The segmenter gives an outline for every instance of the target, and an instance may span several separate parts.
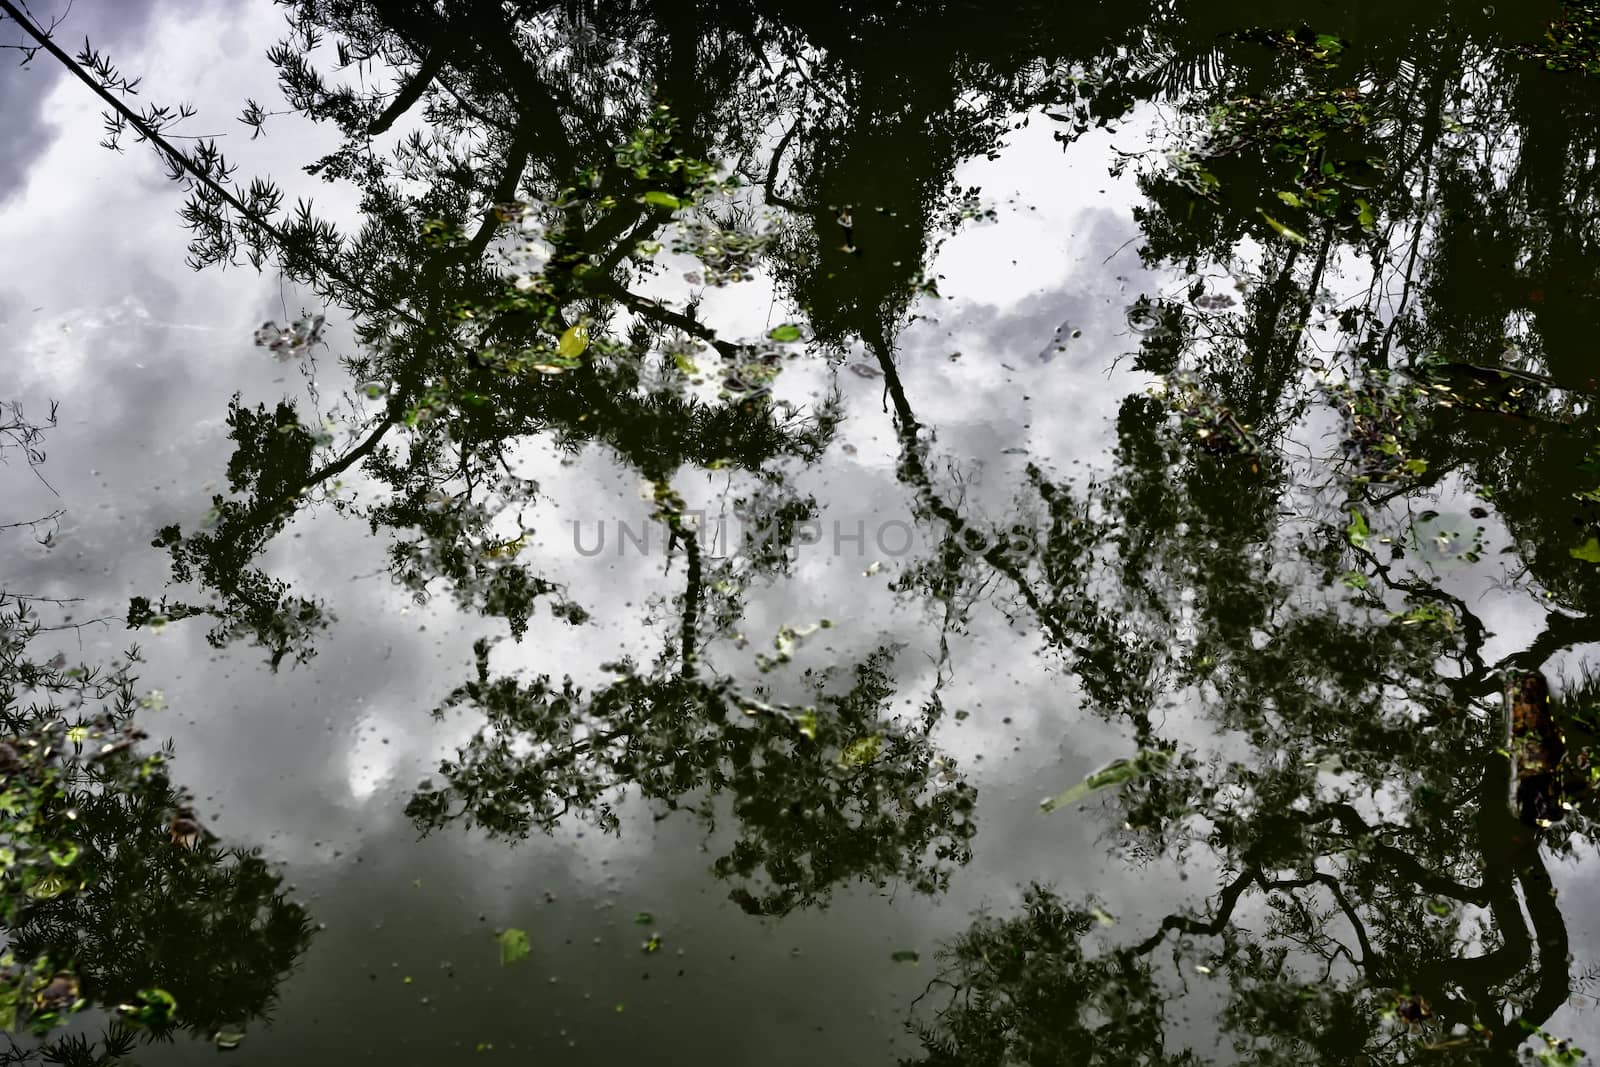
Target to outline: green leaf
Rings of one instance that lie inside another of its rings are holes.
[[[894,962],[901,963],[917,963],[920,958],[919,954],[916,950],[902,949],[892,953],[891,958]]]
[[[883,739],[881,734],[858,738],[850,743],[842,750],[839,760],[840,766],[851,767],[858,766],[871,762],[877,755]]]
[[[19,1003],[20,999],[20,988],[11,986],[0,990],[0,1032],[12,1032],[16,1030]]]
[[[1590,537],[1586,542],[1575,548],[1569,549],[1570,556],[1575,559],[1587,562],[1600,563],[1600,538]]]
[[[802,333],[801,329],[797,324],[787,323],[778,326],[769,331],[768,336],[771,340],[784,343],[794,342],[800,340]]]
[[[508,928],[498,937],[499,955],[502,966],[513,964],[527,957],[531,951],[528,935],[523,929]]]
[[[565,359],[571,360],[576,359],[587,349],[589,341],[589,334],[587,326],[581,322],[570,327],[561,335],[557,350],[559,355]]]
[[[685,203],[678,197],[666,192],[658,190],[652,190],[643,194],[644,201],[649,204],[674,210],[680,209]]]
[[[1306,238],[1298,232],[1284,225],[1259,208],[1258,212],[1271,228],[1280,236],[1294,243],[1301,244],[1306,243]]]
[[[1041,812],[1048,813],[1081,800],[1096,790],[1125,783],[1149,773],[1158,773],[1166,768],[1171,759],[1169,753],[1159,750],[1141,750],[1133,759],[1120,759],[1091,774],[1081,782],[1041,803]]]
[[[1368,587],[1369,582],[1368,578],[1365,574],[1358,571],[1349,571],[1340,576],[1340,580],[1346,586],[1353,589],[1364,589]]]
[[[1276,195],[1282,202],[1291,207],[1297,208],[1303,206],[1303,202],[1300,197],[1290,191],[1279,191]]]
[[[673,352],[673,358],[674,364],[681,373],[688,375],[696,374],[698,370],[697,366],[687,354],[680,352]]]
[[[166,990],[158,988],[140,990],[132,1001],[118,1005],[118,1012],[140,1024],[159,1026],[170,1022],[176,1014],[178,1006],[175,998]]]
[[[1359,223],[1363,229],[1370,231],[1375,228],[1375,215],[1371,206],[1365,199],[1357,198],[1355,202],[1359,212]]]
[[[71,888],[71,883],[65,876],[59,873],[52,872],[41,877],[29,887],[26,892],[30,898],[38,900],[49,900],[61,895]]]
[[[1359,511],[1351,510],[1352,521],[1345,528],[1348,541],[1355,547],[1364,547],[1370,535],[1370,530],[1366,518]]]
[[[640,911],[635,916],[634,923],[641,925],[650,925],[655,921],[652,913],[645,911]]]

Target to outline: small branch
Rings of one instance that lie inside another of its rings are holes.
[[[1251,865],[1223,890],[1219,898],[1220,911],[1207,923],[1185,915],[1169,915],[1165,917],[1157,931],[1135,946],[1133,952],[1137,955],[1145,955],[1158,946],[1169,931],[1215,936],[1223,931],[1231,919],[1231,915],[1248,884],[1261,881],[1260,871]]]
[[[72,74],[113,109],[178,168],[225,202],[274,241],[281,250],[291,250],[295,245],[278,227],[242,202],[233,192],[223,186],[135,112],[98,82],[50,38],[46,32],[34,25],[12,0],[0,0],[0,10],[7,14]],[[385,307],[417,325],[424,325],[413,314],[383,303],[372,291],[334,264],[323,259],[322,266],[329,276],[381,307]]]
[[[419,68],[401,89],[389,106],[369,127],[368,133],[375,136],[387,132],[402,115],[414,106],[443,67],[447,49],[442,45],[434,45]]]
[[[698,621],[702,597],[702,556],[696,532],[683,526],[680,518],[675,524],[677,534],[684,546],[688,564],[683,615],[680,630],[682,673],[685,678],[691,678],[696,674]]]

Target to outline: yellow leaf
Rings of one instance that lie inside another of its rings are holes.
[[[588,330],[586,324],[580,323],[568,328],[562,335],[558,344],[558,353],[563,357],[569,359],[575,359],[585,351],[589,342]]]

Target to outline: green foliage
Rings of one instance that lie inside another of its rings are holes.
[[[590,818],[605,830],[618,828],[613,798],[630,789],[668,810],[686,807],[711,826],[730,816],[735,830],[733,846],[713,863],[714,872],[735,884],[731,896],[748,911],[775,915],[825,900],[836,886],[859,880],[882,886],[897,878],[924,892],[934,892],[970,854],[974,790],[956,776],[954,762],[937,754],[929,740],[939,709],[928,708],[920,720],[904,724],[888,717],[890,656],[881,650],[856,667],[846,692],[828,692],[829,676],[812,676],[817,702],[805,709],[782,708],[742,694],[727,681],[707,682],[673,673],[653,677],[629,672],[607,687],[586,691],[569,680],[497,678],[490,673],[488,644],[479,643],[477,680],[453,692],[439,711],[466,704],[486,715],[486,728],[438,768],[445,784],[422,788],[406,809],[424,831],[460,819],[507,838],[553,829],[568,814]]]
[[[49,1036],[68,1016],[91,1004],[115,1010],[122,1021],[112,1023],[98,1046],[108,1058],[125,1053],[138,1039],[162,1037],[180,1028],[207,1034],[227,1022],[260,1015],[271,1006],[279,982],[309,943],[311,924],[304,910],[284,898],[280,881],[254,853],[220,847],[201,830],[191,848],[179,846],[174,827],[190,801],[166,776],[170,749],[147,753],[140,748],[147,735],[135,718],[158,703],[135,690],[136,650],[110,668],[66,664],[61,656],[41,664],[29,654],[43,626],[33,604],[0,593],[0,772],[4,773],[3,823],[0,827],[0,925],[6,932],[7,952],[0,964],[0,1020],[41,1036],[52,1055],[89,1054],[85,1036]]]

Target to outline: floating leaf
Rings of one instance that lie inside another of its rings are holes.
[[[245,1038],[245,1032],[241,1027],[234,1025],[225,1025],[216,1031],[213,1036],[213,1040],[219,1050],[233,1050],[238,1048]]]
[[[662,946],[662,940],[659,934],[653,932],[650,937],[641,944],[641,950],[646,954],[652,954],[658,952]]]
[[[581,322],[568,328],[562,335],[558,343],[558,352],[564,359],[575,360],[587,349],[589,341],[589,334],[587,326]]]
[[[1303,235],[1278,221],[1264,211],[1258,208],[1258,212],[1271,228],[1280,236],[1294,243],[1301,244],[1305,243],[1306,239]]]
[[[841,766],[850,767],[857,766],[871,762],[878,753],[883,739],[881,735],[873,735],[854,739],[842,751],[839,760]]]
[[[41,877],[27,889],[27,895],[31,898],[39,900],[48,900],[59,896],[71,888],[71,884],[65,876],[56,872],[52,872]]]
[[[1364,199],[1358,197],[1355,201],[1359,214],[1359,222],[1363,229],[1370,231],[1375,228],[1375,215],[1371,205]]]
[[[1351,510],[1352,521],[1346,526],[1345,531],[1350,544],[1358,548],[1364,546],[1370,535],[1370,530],[1366,518],[1358,511]]]
[[[1131,759],[1120,759],[1091,774],[1081,782],[1042,803],[1041,812],[1049,813],[1078,801],[1099,789],[1122,784],[1149,773],[1154,773],[1165,769],[1170,759],[1169,753],[1158,750],[1143,750]]]
[[[1303,206],[1303,202],[1300,197],[1290,191],[1279,191],[1276,195],[1282,202],[1291,207],[1297,208]]]
[[[518,962],[527,957],[531,950],[528,935],[523,929],[507,928],[498,938],[500,962],[504,966]]]
[[[787,323],[778,326],[769,331],[768,336],[771,340],[783,343],[790,343],[800,340],[802,335],[801,329],[797,324]]]
[[[1600,538],[1590,537],[1586,542],[1575,548],[1569,549],[1570,556],[1575,559],[1593,563],[1600,563]]]
[[[1367,576],[1361,572],[1352,570],[1341,575],[1339,580],[1346,586],[1353,589],[1363,589],[1367,588],[1369,584],[1369,580]]]
[[[662,207],[672,210],[676,210],[684,206],[684,202],[676,196],[661,190],[652,190],[643,194],[644,201],[650,205]]]
[[[892,953],[891,958],[894,962],[901,963],[917,963],[920,958],[918,951],[907,949],[902,949]]]
[[[132,1001],[118,1005],[117,1010],[125,1017],[144,1025],[159,1026],[171,1021],[176,1014],[178,1005],[176,999],[168,992],[158,987],[139,991]]]
[[[641,925],[650,925],[655,921],[652,913],[645,911],[640,911],[635,916],[634,923]]]

